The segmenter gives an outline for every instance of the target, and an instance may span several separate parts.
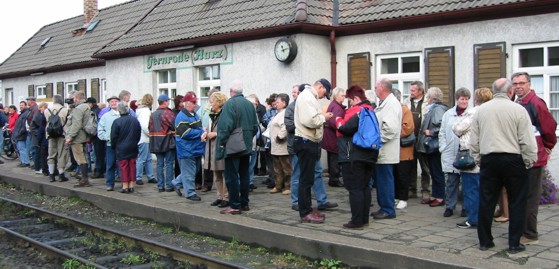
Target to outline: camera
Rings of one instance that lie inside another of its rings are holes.
[[[70,105],[74,103],[74,102],[73,98],[66,98],[64,101],[65,103]]]

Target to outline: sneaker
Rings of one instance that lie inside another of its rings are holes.
[[[157,181],[156,179],[149,179],[148,182],[149,183],[153,184],[158,182]]]
[[[407,208],[407,201],[400,200],[397,205],[396,208],[401,210]]]
[[[530,239],[524,236],[521,236],[520,240],[520,244],[527,245],[532,245],[539,244],[539,240],[537,239]]]
[[[286,190],[285,190],[281,193],[284,195],[290,195],[291,193],[292,192],[288,189]]]
[[[136,184],[139,185],[144,185],[143,181],[141,180],[136,180]]]
[[[445,217],[449,217],[453,215],[453,210],[448,208],[446,208],[443,215]]]
[[[470,223],[467,221],[463,221],[465,222],[458,223],[455,225],[459,228],[467,229],[470,228],[476,228],[477,226],[478,225],[474,223]]]
[[[35,172],[34,170],[35,174],[42,174],[42,171],[40,170],[35,170]]]
[[[282,192],[280,190],[274,187],[270,192],[270,193],[274,194],[272,193],[277,193]]]

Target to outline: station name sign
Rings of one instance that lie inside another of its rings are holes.
[[[145,56],[145,69],[149,71],[154,69],[183,68],[194,66],[203,65],[217,64],[229,61],[232,59],[232,49],[231,45],[220,45],[222,46],[217,46],[197,48],[169,53]]]

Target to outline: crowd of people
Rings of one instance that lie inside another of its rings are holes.
[[[239,214],[249,210],[249,193],[256,188],[253,175],[270,174],[265,182],[271,193],[291,196],[291,209],[298,211],[301,222],[324,223],[325,211],[339,206],[329,201],[322,175],[321,151],[325,149],[329,175],[328,186],[346,188],[352,215],[343,228],[360,230],[369,225],[370,216],[375,220],[396,218],[397,210],[406,209],[410,198],[420,198],[420,203],[433,207],[444,207],[443,217],[450,217],[455,213],[462,191],[463,201],[460,216],[467,218],[456,226],[460,228],[477,228],[481,250],[494,247],[491,231],[491,221],[509,222],[509,252],[524,251],[524,244],[538,244],[537,215],[543,169],[556,142],[556,123],[545,104],[530,87],[530,76],[526,73],[515,73],[511,80],[504,78],[495,81],[492,89],[480,88],[473,92],[463,87],[454,92],[455,105],[449,108],[443,101],[443,92],[437,86],[426,89],[421,81],[411,82],[409,97],[402,101],[400,92],[389,79],[381,78],[375,83],[374,96],[357,84],[345,89],[332,87],[328,80],[320,79],[312,84],[293,85],[291,97],[284,93],[270,95],[263,106],[256,95],[244,96],[242,83],[237,80],[230,83],[229,94],[213,88],[208,94],[208,105],[201,107],[195,92],[188,92],[171,100],[165,93],[157,97],[157,106],[154,110],[154,96],[145,93],[139,101],[131,100],[131,92],[124,91],[107,99],[105,105],[79,91],[70,93],[67,99],[54,94],[52,105],[38,104],[33,96],[21,101],[19,111],[12,105],[0,115],[0,123],[16,143],[20,158],[19,167],[30,167],[38,174],[48,176],[51,182],[68,180],[66,173],[79,179],[75,187],[88,187],[90,178],[105,178],[106,191],[114,191],[116,181],[122,182],[119,193],[133,193],[136,185],[143,185],[143,177],[156,185],[159,192],[173,192],[193,202],[202,201],[196,191],[209,192],[215,186],[217,199],[210,204],[220,208],[222,214]],[[382,148],[366,148],[356,144],[353,138],[361,127],[361,118],[365,112],[376,115]],[[376,191],[378,210],[371,213],[373,187]],[[456,162],[463,156],[472,160],[466,167]],[[420,167],[421,186],[418,190],[418,162]],[[152,155],[156,155],[156,168],[154,173]],[[327,104],[319,102],[323,97],[330,100]],[[316,207],[312,206],[312,192],[316,200]],[[500,196],[500,210],[494,211]]]

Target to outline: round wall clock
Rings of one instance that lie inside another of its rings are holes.
[[[286,37],[281,37],[276,43],[274,49],[275,56],[277,60],[281,62],[288,63],[295,59],[295,58],[297,54],[297,46],[295,42]]]

